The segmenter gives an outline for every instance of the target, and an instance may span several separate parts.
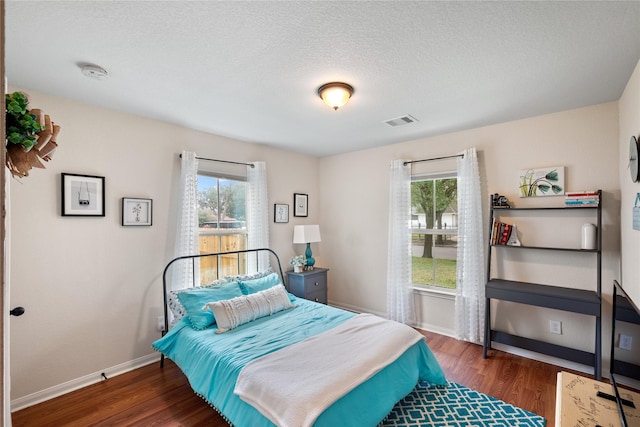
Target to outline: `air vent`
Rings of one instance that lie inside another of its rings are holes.
[[[394,127],[409,124],[418,121],[417,119],[409,115],[405,115],[405,116],[400,117],[384,121],[384,123],[388,124],[390,126]]]

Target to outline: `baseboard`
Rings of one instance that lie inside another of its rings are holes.
[[[593,369],[592,367],[561,359],[502,344],[498,343],[493,343],[492,348],[501,351],[534,360],[554,365],[559,367],[589,374],[593,374]],[[454,338],[456,338],[455,331],[435,325],[425,323],[421,323],[415,326],[423,330]],[[329,305],[349,311],[358,313],[365,312],[372,312],[361,307],[335,303],[334,301],[329,301]],[[386,313],[377,313],[373,312],[371,313],[386,318]]]
[[[359,313],[370,313],[386,319],[387,317],[387,313],[377,312],[372,311],[361,307],[338,303],[334,301],[329,301],[329,305],[338,308],[348,311]]]
[[[435,325],[430,324],[426,323],[419,323],[416,328],[429,332],[435,333],[453,338],[456,338],[455,331]]]
[[[26,396],[11,400],[11,412],[17,411],[79,389],[99,382],[104,381],[103,372],[108,378],[128,372],[149,364],[159,362],[160,354],[156,352],[109,368],[104,369],[82,377],[51,387]]]
[[[455,331],[435,325],[430,324],[426,323],[421,323],[417,325],[416,324],[416,328],[427,331],[450,337],[455,338]],[[378,316],[383,318],[387,318],[387,313],[375,312],[365,309],[361,307],[344,304],[338,304],[333,301],[329,301],[329,305],[334,307],[353,312],[358,313],[367,312]]]
[[[503,351],[515,355],[564,368],[583,373],[593,375],[593,367],[554,357],[507,345],[498,343],[492,343],[492,349]]]

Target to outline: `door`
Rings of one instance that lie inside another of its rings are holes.
[[[2,307],[2,314],[0,318],[0,376],[2,379],[2,387],[0,387],[0,404],[2,407],[2,425],[6,427],[11,427],[10,396],[9,365],[9,359],[8,355],[9,343],[8,324],[9,310],[7,306],[9,299],[7,295],[9,288],[7,282],[5,263],[5,254],[8,244],[6,233],[7,218],[6,213],[6,197],[5,186],[7,182],[5,172],[6,172],[5,163],[5,150],[0,150],[0,164],[3,168],[4,172],[0,174],[0,307]],[[2,93],[6,93],[5,60],[5,44],[4,40],[5,16],[5,2],[0,2],[0,46],[0,80],[2,87]],[[0,130],[4,140],[6,137],[5,118],[0,121]],[[0,102],[2,112],[5,111],[5,99],[3,95]]]

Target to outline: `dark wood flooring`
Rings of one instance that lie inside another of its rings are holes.
[[[167,359],[163,370],[155,363],[16,412],[12,415],[13,427],[34,426],[194,426],[228,426],[223,418],[203,400],[193,393],[186,379],[177,366]],[[488,359],[482,359],[482,347],[433,333],[423,332],[430,347],[439,361],[449,380],[485,393],[545,417],[549,427],[554,425],[556,375],[562,368],[494,350],[492,350]]]

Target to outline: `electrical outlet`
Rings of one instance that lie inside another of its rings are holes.
[[[162,316],[158,316],[157,319],[157,331],[160,332],[164,332],[164,327],[165,329],[164,322],[164,317]]]
[[[554,320],[550,320],[549,323],[549,331],[554,334],[562,334],[562,325],[561,321]]]
[[[632,347],[632,337],[628,335],[620,334],[619,339],[619,343],[618,348],[626,350],[631,351]]]

